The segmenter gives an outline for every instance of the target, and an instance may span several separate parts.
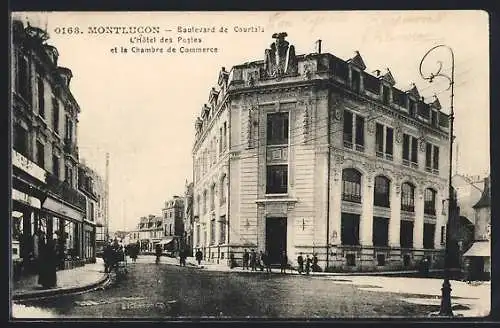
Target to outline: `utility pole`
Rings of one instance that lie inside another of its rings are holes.
[[[108,152],[106,152],[106,164],[105,175],[106,173],[105,180],[105,231],[106,241],[108,241],[110,237],[109,234],[109,157],[110,157]]]

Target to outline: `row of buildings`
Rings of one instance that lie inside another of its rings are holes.
[[[403,90],[397,88],[395,79],[389,69],[369,72],[360,53],[347,60],[321,52],[321,42],[316,53],[297,55],[294,47],[286,39],[286,33],[276,33],[272,44],[265,50],[263,59],[220,70],[216,84],[212,87],[195,123],[195,140],[193,148],[193,183],[190,198],[190,208],[185,211],[194,249],[203,251],[205,259],[218,262],[227,260],[231,254],[240,262],[244,248],[267,252],[273,263],[278,263],[284,251],[293,264],[299,253],[316,254],[323,269],[352,271],[405,269],[416,267],[423,258],[428,258],[434,267],[442,266],[448,219],[448,186],[450,138],[449,115],[443,112],[438,98],[426,103],[414,84]],[[456,244],[459,239],[452,229],[450,224],[450,240]]]
[[[154,252],[157,244],[160,244],[164,250],[178,251],[180,249],[192,249],[189,238],[187,238],[187,233],[184,227],[190,225],[185,220],[185,197],[181,196],[173,196],[172,199],[165,202],[161,215],[150,215],[140,218],[138,223],[136,229],[128,232],[127,243],[138,243],[142,252]],[[186,189],[190,186],[186,184]]]
[[[12,61],[11,81],[12,91],[11,113],[12,121],[12,216],[11,220],[12,234],[12,258],[16,273],[27,274],[36,272],[36,263],[40,253],[41,242],[48,239],[55,239],[60,258],[60,269],[76,266],[95,261],[95,248],[97,240],[107,240],[107,192],[106,183],[97,172],[83,163],[79,156],[78,143],[78,117],[81,110],[70,89],[72,70],[58,65],[58,50],[47,43],[48,34],[43,30],[20,20],[13,20],[11,57]]]

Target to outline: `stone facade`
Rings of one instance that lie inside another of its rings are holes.
[[[10,50],[11,66],[13,147],[12,151],[13,181],[12,197],[13,211],[12,219],[13,243],[20,246],[17,256],[25,272],[32,271],[40,253],[40,248],[47,239],[56,239],[61,256],[59,260],[60,268],[72,267],[67,262],[82,263],[83,259],[90,261],[95,260],[95,225],[88,221],[88,211],[86,198],[78,189],[78,173],[79,159],[77,133],[78,119],[80,108],[71,91],[72,70],[58,65],[59,54],[56,48],[47,43],[49,38],[47,32],[15,17],[12,23],[12,46]]]
[[[449,137],[447,114],[441,113],[438,99],[431,104],[424,104],[415,86],[406,91],[396,90],[391,72],[368,74],[360,53],[345,62],[331,54],[314,53],[306,55],[295,55],[295,49],[285,40],[286,32],[273,35],[275,41],[265,52],[265,60],[235,66],[228,72],[223,68],[219,74],[218,87],[211,90],[208,100],[195,124],[196,140],[193,148],[194,178],[194,248],[202,250],[206,259],[227,263],[228,254],[232,253],[238,263],[244,249],[268,252],[275,263],[283,250],[293,266],[298,254],[316,254],[322,269],[355,271],[396,269],[414,267],[422,257],[428,256],[436,266],[441,262],[441,232],[446,223],[446,209],[442,201],[447,199]],[[404,237],[401,243],[401,230],[406,230]]]

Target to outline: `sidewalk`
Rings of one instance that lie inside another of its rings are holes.
[[[63,294],[86,291],[97,287],[105,282],[108,278],[108,274],[104,273],[104,266],[102,259],[98,258],[96,263],[92,264],[86,264],[85,266],[72,269],[57,271],[57,287],[49,289],[44,289],[38,285],[38,276],[36,275],[21,278],[20,280],[13,283],[12,290],[12,300],[24,300],[36,298],[40,298]]]

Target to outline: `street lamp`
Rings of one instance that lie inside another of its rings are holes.
[[[441,77],[447,79],[449,83],[448,87],[445,91],[451,89],[451,102],[449,120],[450,118],[450,128],[449,161],[449,179],[448,212],[448,219],[446,235],[444,271],[445,275],[442,287],[441,303],[440,307],[439,316],[454,316],[451,305],[451,295],[450,272],[449,268],[451,260],[450,259],[450,230],[452,218],[454,214],[455,201],[452,183],[452,161],[453,141],[454,105],[454,54],[452,49],[446,45],[440,44],[427,51],[420,62],[419,71],[422,78],[432,83],[436,77]],[[422,65],[429,54],[439,48],[444,48],[448,50],[451,55],[451,77],[441,72],[442,68],[442,62],[438,61],[438,68],[436,72],[426,76],[422,71]]]

